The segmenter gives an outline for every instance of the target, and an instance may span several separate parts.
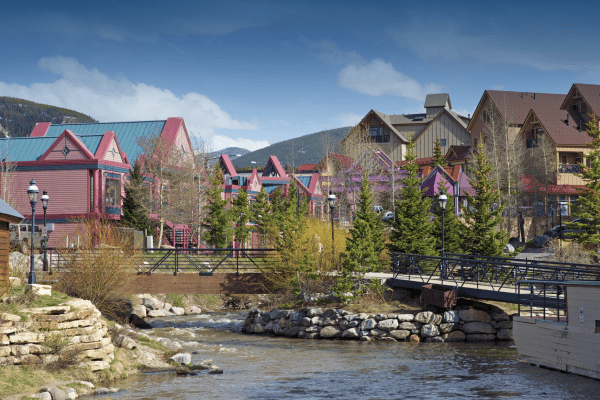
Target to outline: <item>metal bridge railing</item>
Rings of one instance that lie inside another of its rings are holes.
[[[517,282],[518,298],[518,316],[523,317],[550,320],[556,322],[567,323],[567,314],[564,281],[538,280],[520,280]]]
[[[408,280],[420,280],[427,283],[432,279],[440,279],[461,288],[468,282],[475,284],[477,289],[482,288],[498,291],[509,286],[517,291],[516,285],[519,280],[553,281],[577,280],[600,281],[600,265],[559,263],[534,260],[528,260],[471,255],[449,254],[444,257],[425,256],[408,254],[392,253],[392,267],[393,277],[396,278],[400,275],[407,276]]]

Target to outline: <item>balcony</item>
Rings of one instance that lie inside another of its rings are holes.
[[[582,173],[580,165],[576,164],[559,164],[558,168],[558,172],[561,173]]]

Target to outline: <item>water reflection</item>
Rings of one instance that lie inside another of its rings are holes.
[[[181,377],[170,374],[154,374],[138,376],[116,383],[127,391],[113,396],[114,399],[194,399],[213,398],[236,399],[338,399],[398,399],[477,398],[492,399],[518,397],[527,398],[587,399],[595,397],[598,381],[534,367],[518,362],[516,348],[507,344],[456,344],[368,343],[333,341],[309,341],[265,336],[240,334],[246,313],[215,313],[202,315],[153,320],[151,336],[167,338],[181,342],[184,351],[193,352],[193,363],[209,358],[226,371],[223,375],[204,375]]]

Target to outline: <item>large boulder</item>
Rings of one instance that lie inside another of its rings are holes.
[[[170,358],[170,359],[182,365],[187,365],[191,364],[192,359],[191,354],[187,353],[179,353],[174,355]]]
[[[343,332],[341,336],[344,339],[356,339],[360,337],[360,336],[359,332],[357,328],[350,328]]]
[[[467,322],[462,327],[462,331],[466,334],[473,334],[477,333],[486,334],[496,334],[496,329],[488,323],[480,322]]]
[[[185,311],[184,308],[180,307],[178,307],[172,306],[170,310],[171,312],[178,316],[182,316],[185,315]]]
[[[454,311],[448,311],[444,312],[443,317],[443,322],[448,323],[459,323],[460,321],[460,316],[459,311],[452,310]]]
[[[391,338],[392,337],[397,340],[406,340],[410,335],[410,331],[408,330],[393,330],[388,333],[388,334]]]
[[[497,338],[500,340],[513,340],[513,338],[512,329],[500,329],[497,334]]]
[[[421,328],[421,336],[424,338],[439,336],[440,334],[439,330],[437,326],[433,324],[424,324]]]
[[[377,326],[377,321],[376,323],[375,319],[365,319],[360,325],[360,329],[361,331],[373,329]]]
[[[135,314],[131,314],[129,321],[129,323],[139,329],[152,329],[152,326],[139,316]]]
[[[461,331],[456,330],[458,331],[453,331],[442,335],[442,337],[445,341],[446,342],[463,342],[465,339],[466,335]]]
[[[459,310],[460,320],[467,322],[485,322],[487,323],[492,321],[491,315],[484,311],[473,309],[469,309],[465,310]]]
[[[141,305],[135,305],[137,306],[133,306],[132,314],[136,314],[138,316],[142,318],[145,318],[147,315],[147,310],[145,306]]]
[[[324,313],[320,307],[314,307],[312,308],[308,308],[306,311],[306,316],[310,318],[319,316]]]
[[[342,330],[337,326],[324,326],[319,333],[321,338],[336,338],[342,335]]]
[[[153,297],[145,297],[142,299],[142,303],[146,308],[148,310],[159,310],[163,308],[163,303],[159,300]]]
[[[398,327],[398,320],[396,319],[385,319],[377,323],[377,328],[384,331],[389,331],[387,332],[394,330]]]
[[[398,322],[409,322],[414,320],[415,316],[412,314],[401,314],[397,315]]]
[[[428,311],[423,312],[419,313],[415,316],[415,321],[420,322],[424,324],[436,324],[436,325],[440,323],[442,319],[440,315],[437,315],[432,312]]]

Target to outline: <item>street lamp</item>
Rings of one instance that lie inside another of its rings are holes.
[[[334,215],[333,215],[336,199],[336,197],[330,189],[327,199],[328,203],[329,203],[331,219],[332,233],[332,258],[333,264],[335,267],[335,253],[334,232]]]
[[[441,210],[442,222],[442,231],[441,235],[442,243],[442,249],[441,253],[442,257],[442,280],[447,278],[446,272],[445,255],[445,236],[444,232],[445,224],[444,222],[446,206],[448,199],[444,191],[442,191],[438,198],[439,205]]]
[[[35,207],[37,202],[37,198],[39,191],[34,180],[31,180],[30,185],[27,191],[32,209],[31,235],[31,252],[30,267],[30,271],[28,279],[28,284],[36,284],[36,277],[34,269],[34,238],[35,230],[34,232],[35,222]]]
[[[44,213],[44,228],[46,228],[46,215],[49,198],[47,191],[43,191],[43,195],[41,197]],[[43,267],[43,271],[48,271],[47,250],[47,236],[44,239],[44,246]],[[46,235],[47,235],[47,229],[46,231],[45,229]]]
[[[559,221],[559,227],[560,225],[559,232],[559,252],[562,256],[562,240],[563,232],[562,221],[563,207],[567,207],[567,202],[559,201],[558,205]]]

